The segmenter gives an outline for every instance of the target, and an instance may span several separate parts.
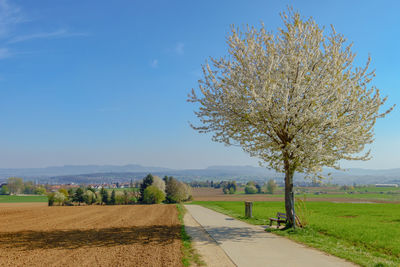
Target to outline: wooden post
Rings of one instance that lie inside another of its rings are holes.
[[[245,217],[250,218],[252,218],[252,210],[253,202],[247,201],[245,201]]]

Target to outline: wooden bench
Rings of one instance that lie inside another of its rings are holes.
[[[272,224],[275,220],[277,222],[277,226],[279,227],[281,223],[287,223],[287,218],[286,213],[277,212],[276,217],[278,218],[269,218],[270,220],[270,226],[272,226]],[[303,228],[303,225],[300,220],[298,216],[296,215],[295,214],[296,225],[302,228]]]
[[[276,217],[278,218],[269,218],[270,220],[270,225],[271,227],[274,221],[277,222],[277,226],[279,227],[281,223],[285,223],[287,222],[287,218],[286,213],[277,212]]]

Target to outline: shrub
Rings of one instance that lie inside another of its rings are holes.
[[[53,193],[49,193],[48,196],[48,206],[53,206],[54,204],[55,198],[55,194]]]
[[[101,205],[102,203],[102,196],[100,191],[97,191],[96,193],[95,191],[96,203],[97,204]]]
[[[47,192],[45,188],[43,187],[36,187],[34,190],[34,194],[41,195],[45,195]]]
[[[5,185],[3,185],[0,190],[0,195],[8,195],[9,194],[9,190],[7,186]]]
[[[275,190],[276,192],[277,185],[275,181],[271,179],[270,179],[264,187],[265,188],[265,192],[270,194],[274,194]]]
[[[95,203],[96,203],[96,194],[92,192],[94,191],[88,190],[84,193],[83,197],[84,201],[87,205],[91,205]]]
[[[64,202],[66,199],[65,195],[59,192],[55,192],[57,193],[54,193],[54,201],[58,203],[60,205],[64,205]]]
[[[230,181],[226,183],[225,181],[223,184],[223,190],[224,194],[234,194],[236,192],[237,188],[236,182],[234,181]]]
[[[28,182],[24,182],[22,188],[23,188],[22,192],[25,194],[35,194],[35,184],[34,186],[33,182],[29,181]]]
[[[66,189],[62,188],[57,191],[65,195],[66,198],[70,197],[69,196],[68,191]]]
[[[73,201],[73,198],[75,191],[73,188],[69,188],[67,192],[68,192],[68,196],[71,201]]]
[[[93,187],[89,186],[89,188],[88,186],[86,190],[93,191],[91,192],[96,193],[96,191]]]
[[[179,181],[172,177],[167,177],[167,175],[164,179],[166,183],[166,199],[168,203],[179,203],[190,199],[191,197],[191,187],[188,185]]]
[[[165,200],[165,193],[155,186],[151,186],[153,185],[149,186],[144,190],[143,197],[143,202],[149,204],[158,204]]]
[[[115,200],[116,198],[116,204],[119,205],[127,204],[128,200],[127,196],[125,196],[125,192],[127,191],[121,192],[123,191],[116,191]]]
[[[134,196],[133,196],[129,198],[129,202],[130,204],[134,204],[137,203],[138,199]]]
[[[192,196],[192,190],[191,186],[185,183],[181,182],[182,185],[183,183],[185,194],[185,196],[184,201],[185,201],[189,200]]]
[[[126,189],[125,191],[124,189],[122,197],[123,201],[123,204],[128,204],[129,202],[129,193]]]
[[[257,192],[257,188],[253,185],[246,185],[245,189],[245,193],[248,194],[256,194]]]
[[[234,194],[236,190],[232,187],[229,189],[229,194]]]
[[[255,188],[256,184],[255,181],[248,181],[246,185],[250,186],[254,186]]]

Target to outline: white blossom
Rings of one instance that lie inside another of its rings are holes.
[[[163,192],[165,193],[165,190],[166,186],[164,180],[163,181],[160,177],[156,176],[153,176],[153,181],[152,185],[156,186],[159,189]]]
[[[192,90],[188,101],[197,103],[198,109],[195,113],[200,120],[200,126],[191,126],[201,133],[213,133],[213,140],[230,145],[239,145],[252,156],[260,158],[263,164],[280,172],[286,172],[286,185],[291,185],[294,171],[310,174],[319,174],[324,166],[339,168],[338,161],[342,159],[349,160],[369,160],[369,151],[360,155],[366,145],[373,142],[373,128],[377,118],[384,117],[393,107],[380,114],[379,109],[386,101],[375,86],[370,85],[375,71],[368,71],[370,57],[363,68],[353,66],[355,55],[351,50],[352,44],[346,44],[346,39],[332,28],[329,34],[324,34],[324,29],[318,26],[312,18],[305,20],[301,18],[300,14],[290,9],[281,15],[285,27],[278,30],[277,34],[268,33],[264,25],[259,29],[249,26],[243,31],[234,27],[227,41],[230,56],[217,59],[210,57],[210,64],[203,65],[203,77],[199,82],[199,91]]]

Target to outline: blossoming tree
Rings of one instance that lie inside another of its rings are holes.
[[[354,67],[353,62],[355,55],[343,36],[335,32],[333,27],[329,34],[324,34],[324,29],[318,26],[312,18],[304,19],[298,13],[290,9],[281,15],[285,27],[277,30],[277,34],[268,33],[263,24],[260,30],[249,26],[243,31],[233,28],[231,34],[227,39],[229,56],[217,59],[211,58],[211,63],[203,66],[203,77],[199,82],[199,90],[192,90],[188,100],[197,104],[198,109],[195,113],[200,121],[200,125],[191,126],[200,133],[213,133],[213,140],[230,145],[238,145],[252,156],[259,158],[264,165],[277,171],[285,173],[285,207],[289,224],[294,223],[293,190],[293,177],[295,172],[305,173],[309,176],[320,177],[323,166],[340,169],[338,160],[369,160],[369,151],[364,153],[364,146],[373,142],[373,128],[377,118],[384,117],[393,107],[380,114],[379,109],[387,99],[381,97],[378,89],[370,84],[375,72],[368,72],[369,58],[364,68]]]

